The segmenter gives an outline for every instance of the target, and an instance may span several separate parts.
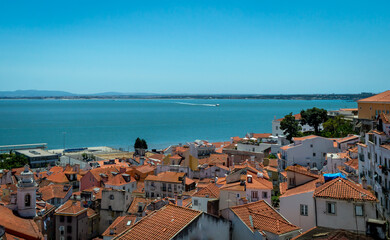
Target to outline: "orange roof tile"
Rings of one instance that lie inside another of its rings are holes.
[[[311,173],[308,169],[304,167],[299,165],[294,165],[296,166],[288,166],[286,169],[286,171],[289,171],[298,173],[314,178],[319,178],[319,175]]]
[[[252,181],[251,183],[247,181],[246,182],[246,188],[249,189],[266,189],[271,190],[273,189],[273,185],[272,182],[261,177],[259,178],[255,176],[252,177]]]
[[[300,228],[290,223],[264,200],[259,201],[255,202],[238,206],[231,207],[231,209],[240,219],[243,222],[253,231],[263,231],[268,232],[279,235],[294,231],[300,230]],[[252,218],[253,228],[250,220],[250,216]]]
[[[281,190],[280,188],[282,196],[279,197],[286,197],[304,193],[311,192],[315,190],[316,189],[316,185],[318,181],[319,180],[315,179],[304,184],[291,188],[288,189],[287,186],[287,181],[285,184],[286,188],[284,190],[283,188],[284,192],[282,195],[282,188]],[[284,188],[284,184],[282,187]]]
[[[135,193],[143,193],[145,192],[144,187],[144,185],[145,187],[144,182],[138,181],[137,184],[137,188],[132,192]]]
[[[245,186],[240,184],[240,182],[237,182],[233,183],[228,183],[224,185],[220,188],[220,191],[226,191],[224,190],[231,191],[245,191]]]
[[[0,205],[0,223],[5,229],[7,233],[24,239],[43,239],[43,237],[36,224],[33,220],[24,219],[19,217],[15,216],[11,210],[4,206]]]
[[[102,235],[103,236],[109,236],[114,237],[121,233],[135,224],[136,220],[136,216],[130,216],[121,216],[117,217],[113,223],[106,229]]]
[[[301,141],[311,139],[317,138],[321,138],[320,136],[312,135],[307,135],[309,136],[299,137],[294,137],[293,140],[296,141]]]
[[[185,180],[185,185],[189,185],[194,183],[195,182],[191,179],[187,177]]]
[[[128,230],[119,235],[116,239],[130,240],[155,239],[170,239],[174,237],[186,226],[202,214],[202,212],[169,204],[156,211],[155,211],[148,215],[143,218],[134,225]]]
[[[163,173],[159,173],[156,177],[156,175],[148,175],[145,179],[145,181],[157,181],[166,182],[179,183],[183,182],[178,178],[183,178],[185,175],[185,173],[181,172],[161,172]]]
[[[200,190],[193,195],[193,197],[202,197],[215,198],[219,198],[220,193],[220,189],[214,184],[216,183],[210,183],[205,187]]]
[[[136,214],[138,211],[138,207],[139,203],[145,203],[143,204],[147,205],[152,202],[152,199],[146,198],[135,197],[132,202],[127,212],[130,214]]]
[[[379,102],[390,103],[390,90],[383,92],[373,96],[367,98],[361,99],[357,101],[358,103],[361,102]]]
[[[359,137],[354,135],[350,136],[342,138],[335,140],[339,143],[341,143],[353,140],[359,140]]]
[[[56,172],[54,173],[53,173],[49,176],[47,178],[50,182],[57,183],[69,183],[69,181],[64,172]]]
[[[301,120],[301,114],[299,113],[294,115],[292,116],[294,116],[296,120]],[[283,120],[285,118],[281,118],[276,120],[277,121],[279,121],[279,122]]]
[[[351,159],[348,161],[344,163],[346,165],[356,170],[360,169],[359,168],[359,163],[357,158],[353,159]]]
[[[127,182],[126,181],[122,175],[123,174],[117,174],[117,175],[111,178],[109,178],[109,180],[104,184],[107,185],[120,186],[133,182],[137,181],[132,177],[130,175],[130,180],[131,181]]]
[[[66,189],[66,185],[51,184],[49,185],[44,187],[40,187],[39,190],[40,193],[42,193],[42,199],[45,201],[47,201],[54,198],[58,198],[62,199],[66,197],[66,196],[72,188],[69,184]]]
[[[314,197],[323,198],[337,199],[342,200],[369,201],[377,201],[376,197],[369,191],[364,189],[360,186],[348,180],[341,178],[337,178],[325,183],[321,186],[316,189],[314,193]]]
[[[156,167],[149,165],[141,165],[143,166],[139,166],[135,168],[136,170],[137,171],[142,173],[146,173],[155,172],[153,171],[157,168]]]
[[[69,200],[66,202],[58,208],[56,209],[55,214],[56,215],[79,215],[87,211],[87,208],[81,207],[79,202],[73,200]]]
[[[254,133],[251,135],[255,138],[268,138],[273,134],[269,133]]]
[[[281,195],[282,195],[287,191],[288,183],[286,182],[283,182],[279,183],[279,190]]]

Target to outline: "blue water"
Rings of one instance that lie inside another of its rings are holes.
[[[180,100],[169,99],[171,100],[0,100],[0,145],[36,143],[48,143],[49,149],[63,148],[65,142],[65,148],[96,146],[107,146],[119,148],[130,149],[137,137],[145,138],[151,148],[162,148],[172,144],[183,143],[199,139],[203,139],[211,141],[229,141],[231,136],[242,136],[249,132],[271,132],[271,123],[274,117],[280,118],[291,112],[296,113],[303,109],[314,107],[324,108],[328,110],[357,107],[355,102],[345,101],[323,100],[314,101],[292,100]],[[219,108],[209,104],[220,104]]]

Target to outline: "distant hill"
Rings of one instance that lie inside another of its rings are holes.
[[[0,97],[58,97],[75,96],[75,94],[63,91],[59,91],[41,90],[17,90],[15,91],[0,91]]]

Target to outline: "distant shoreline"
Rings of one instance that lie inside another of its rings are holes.
[[[283,95],[259,95],[255,94],[241,95],[223,95],[225,94],[217,95],[150,95],[124,95],[102,96],[53,96],[20,96],[10,97],[0,96],[0,100],[125,100],[129,99],[138,100],[171,99],[176,100],[180,100],[189,99],[187,100],[196,99],[210,100],[217,99],[245,99],[249,100],[254,99],[259,99],[290,100],[345,100],[354,101],[374,95],[369,93],[362,93],[360,94],[305,94]]]

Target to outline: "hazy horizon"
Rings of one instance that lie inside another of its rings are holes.
[[[42,3],[28,1],[8,2],[0,2],[0,91],[12,91],[20,89],[41,89],[86,94],[105,92],[208,94],[309,94],[379,92],[390,82],[390,13],[390,3],[384,0],[377,3],[349,1],[304,1],[300,2],[226,1],[119,1],[112,3],[101,1],[70,1],[63,3],[49,1]]]

